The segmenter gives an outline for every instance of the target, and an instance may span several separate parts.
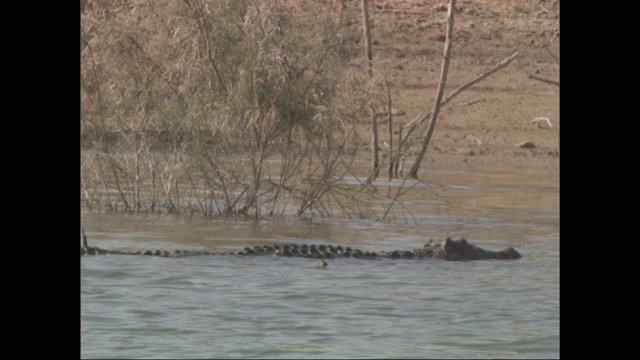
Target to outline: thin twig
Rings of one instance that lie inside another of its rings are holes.
[[[560,86],[560,82],[558,81],[553,80],[540,77],[530,74],[525,72],[528,78],[529,78],[553,85]]]
[[[546,49],[558,65],[560,65],[560,63],[559,56],[557,56],[551,52],[552,51],[548,48],[550,47],[546,47]]]
[[[484,100],[484,98],[479,98],[481,99],[478,99],[471,101],[459,104],[458,106],[469,106]]]

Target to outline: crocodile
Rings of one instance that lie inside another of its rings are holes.
[[[169,257],[203,256],[207,255],[216,256],[226,255],[241,256],[250,256],[269,255],[291,257],[300,257],[320,259],[330,259],[344,257],[363,259],[387,258],[394,259],[419,259],[434,258],[451,261],[487,260],[489,259],[504,260],[518,259],[522,257],[520,253],[512,247],[497,251],[487,250],[471,244],[463,237],[457,240],[449,237],[440,242],[431,239],[421,248],[410,250],[396,250],[389,252],[371,252],[340,245],[314,245],[282,244],[246,247],[242,251],[232,252],[213,252],[176,250],[172,252],[157,250],[136,251],[134,252],[104,249],[88,245],[87,239],[82,228],[82,243],[80,252],[81,256],[88,255],[104,255],[108,254],[129,255],[139,255]]]

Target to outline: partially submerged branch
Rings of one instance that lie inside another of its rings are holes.
[[[367,76],[369,80],[369,86],[373,88],[373,68],[372,49],[372,45],[368,9],[368,0],[361,0],[365,45],[367,68]],[[378,176],[379,172],[378,134],[377,121],[375,111],[372,105],[370,108],[371,112],[372,140],[372,170],[374,178]]]
[[[389,144],[388,142],[390,159],[388,173],[390,180],[393,176],[393,170],[397,161],[397,152],[394,151],[393,142],[393,126],[392,103],[392,99],[389,84],[387,79],[385,77],[385,84],[387,91],[387,116],[388,128]]]
[[[441,73],[435,101],[427,131],[424,136],[422,146],[417,158],[409,172],[408,177],[417,178],[417,173],[425,154],[433,132],[435,128],[435,124],[441,107],[441,101],[446,83],[449,65],[454,22],[455,4],[455,0],[450,0],[447,21],[447,29]]]

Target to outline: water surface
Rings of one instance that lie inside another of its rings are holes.
[[[404,200],[416,222],[379,223],[374,221],[264,222],[231,221],[215,222],[158,215],[133,216],[82,212],[82,220],[91,245],[112,249],[144,249],[237,250],[251,245],[280,242],[352,245],[364,250],[412,249],[423,245],[428,238],[441,239],[445,236],[465,236],[474,244],[494,250],[513,245],[524,257],[517,261],[450,262],[438,260],[332,259],[327,269],[319,269],[320,260],[299,258],[226,256],[175,258],[112,255],[81,258],[81,354],[83,358],[540,358],[559,358],[559,217],[557,172],[537,173],[438,169],[429,177],[432,185]]]

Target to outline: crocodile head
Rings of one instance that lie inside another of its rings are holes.
[[[522,255],[512,247],[509,247],[505,249],[497,252],[496,257],[498,259],[517,259],[522,258]]]

